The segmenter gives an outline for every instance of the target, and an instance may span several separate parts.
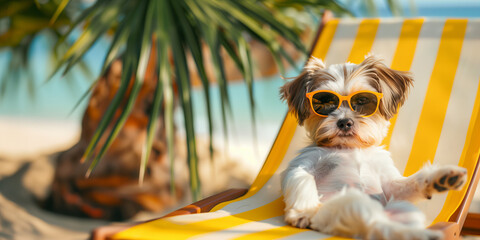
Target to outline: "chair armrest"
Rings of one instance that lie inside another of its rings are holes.
[[[210,211],[214,207],[220,203],[231,200],[235,199],[244,195],[249,189],[231,189],[209,197],[179,209],[164,216],[156,219],[148,220],[152,221],[163,218],[168,217],[180,215],[201,213]],[[107,240],[117,233],[144,222],[134,222],[120,225],[111,225],[99,227],[93,230],[90,237],[91,240]]]
[[[179,215],[192,214],[208,212],[214,207],[220,203],[235,199],[244,195],[249,189],[231,189],[215,195],[214,195],[184,207],[168,214],[161,218],[168,217]]]

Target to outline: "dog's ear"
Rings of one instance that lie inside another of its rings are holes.
[[[397,112],[399,107],[401,107],[404,103],[408,94],[409,90],[413,83],[413,78],[411,72],[399,71],[389,68],[378,58],[373,55],[369,55],[358,67],[367,69],[369,75],[370,75],[379,91],[383,93],[383,97],[380,103],[379,111],[387,120],[393,117]]]
[[[315,74],[316,73],[319,71],[323,71],[324,68],[325,70],[325,65],[323,61],[320,59],[312,56],[308,61],[304,68],[304,71],[311,75]]]
[[[311,57],[304,68],[302,73],[292,81],[288,82],[280,88],[280,95],[282,100],[286,100],[288,104],[290,111],[297,115],[297,118],[300,125],[303,125],[304,120],[310,116],[310,112],[308,99],[306,98],[307,88],[308,83],[312,80],[312,76],[315,76],[315,74],[325,68],[323,61],[315,57]]]

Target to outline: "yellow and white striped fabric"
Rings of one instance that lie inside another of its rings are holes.
[[[414,86],[407,101],[395,118],[391,120],[392,126],[384,143],[391,152],[398,168],[407,176],[419,170],[428,160],[437,164],[454,164],[469,168],[469,183],[479,155],[480,143],[480,85],[480,20],[451,19],[447,20],[423,19],[366,19],[364,20],[331,20],[325,26],[314,48],[313,55],[326,60],[327,64],[342,63],[348,61],[359,64],[367,53],[372,52],[380,56],[394,69],[413,72],[415,79]],[[304,129],[298,126],[294,115],[288,114],[262,170],[246,195],[235,200],[218,205],[209,213],[179,216],[148,222],[131,228],[115,235],[115,239],[278,239],[341,239],[313,231],[286,226],[283,220],[283,203],[280,188],[280,174],[297,154],[298,150],[308,144]],[[466,189],[436,196],[420,206],[432,223],[448,220],[463,199]]]

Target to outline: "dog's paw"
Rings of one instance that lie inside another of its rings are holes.
[[[285,216],[285,220],[289,225],[300,228],[307,228],[309,227],[311,223],[311,219],[313,215],[315,210],[302,210],[302,211],[294,209],[290,209],[286,211]]]
[[[439,193],[444,192],[448,190],[458,190],[462,188],[465,183],[467,179],[467,170],[464,168],[456,166],[444,166],[439,168],[432,172],[431,176],[426,180],[426,198],[431,199],[433,193]]]

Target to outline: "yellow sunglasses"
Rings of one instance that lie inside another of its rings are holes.
[[[350,108],[353,111],[361,114],[362,117],[369,117],[377,112],[380,101],[384,94],[380,93],[371,91],[358,91],[351,94],[347,96],[343,96],[333,91],[327,90],[318,90],[312,92],[306,93],[306,97],[310,100],[310,104],[313,111],[319,116],[326,117],[340,107],[343,101],[347,101]]]

